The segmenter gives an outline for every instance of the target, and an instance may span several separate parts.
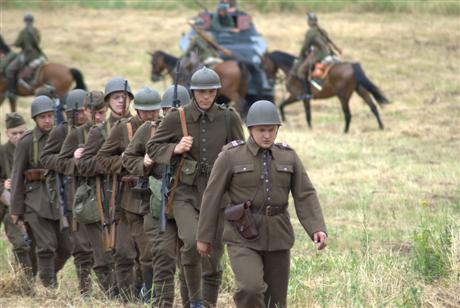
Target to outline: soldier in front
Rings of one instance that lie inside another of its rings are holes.
[[[308,177],[300,159],[292,148],[283,143],[274,143],[281,122],[275,105],[268,101],[258,101],[253,104],[249,110],[246,123],[250,136],[247,141],[234,141],[225,146],[215,163],[202,202],[197,237],[197,249],[202,256],[207,256],[212,253],[214,241],[218,227],[215,223],[219,215],[222,196],[228,194],[230,201],[225,210],[225,222],[223,239],[226,244],[237,287],[234,300],[237,307],[286,307],[290,265],[290,250],[294,242],[294,235],[288,211],[289,192],[293,196],[296,213],[302,225],[312,240],[317,243],[319,251],[326,247],[326,229],[320,205],[314,188]]]
[[[12,176],[11,218],[15,224],[20,220],[24,220],[31,228],[36,245],[36,253],[39,276],[43,285],[49,288],[57,287],[57,274],[71,254],[71,247],[68,226],[68,222],[58,204],[51,202],[45,180],[46,171],[41,164],[39,158],[43,148],[47,141],[49,132],[52,130],[54,121],[54,105],[51,99],[45,96],[37,96],[31,104],[31,116],[36,124],[34,129],[25,133],[18,143],[15,149]]]

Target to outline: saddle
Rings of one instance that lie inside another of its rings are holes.
[[[18,84],[30,89],[32,89],[35,85],[41,70],[46,61],[47,60],[43,57],[39,57],[30,62],[21,69],[18,75]]]
[[[319,62],[314,65],[313,73],[312,71],[311,77],[314,79],[324,80],[327,76],[330,70],[335,64],[336,63],[323,63]]]

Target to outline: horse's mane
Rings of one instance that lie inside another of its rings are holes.
[[[165,60],[166,65],[172,67],[170,66],[175,66],[178,60],[178,58],[171,55],[163,51],[159,50],[157,52],[163,56]]]
[[[276,50],[267,54],[268,58],[279,65],[280,66],[292,67],[293,64],[296,58],[296,57],[288,53],[281,51]]]
[[[11,51],[10,48],[5,42],[2,35],[0,33],[0,51],[2,51],[6,54],[7,54]]]

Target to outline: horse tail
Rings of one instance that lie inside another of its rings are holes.
[[[365,74],[360,64],[358,63],[353,63],[352,66],[355,78],[356,78],[358,85],[362,86],[373,95],[373,96],[380,105],[390,103],[390,102],[386,97],[382,91],[371,81],[368,78]]]
[[[80,89],[87,90],[86,83],[85,85],[84,79],[82,74],[79,69],[74,68],[70,68],[70,72],[76,84],[75,89]]]
[[[239,90],[240,95],[244,97],[243,98],[244,100],[247,93],[247,89],[248,73],[248,69],[246,64],[239,61],[237,61],[240,71],[241,76],[241,80]]]

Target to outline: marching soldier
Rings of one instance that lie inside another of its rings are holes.
[[[83,150],[79,153],[80,157],[77,161],[77,167],[81,175],[85,177],[100,177],[105,176],[106,180],[103,189],[105,194],[106,200],[111,200],[112,186],[113,181],[111,175],[96,161],[96,155],[115,126],[120,120],[131,117],[128,111],[130,101],[134,98],[129,85],[126,80],[120,77],[113,77],[106,85],[104,95],[104,99],[111,111],[108,120],[97,126],[90,129],[87,140]],[[137,251],[133,240],[129,233],[128,227],[125,219],[119,219],[116,225],[116,243],[110,243],[111,249],[116,248],[113,255],[115,266],[115,274],[119,292],[124,296],[129,294],[135,283],[137,289],[141,289],[142,279],[136,264]],[[113,223],[110,216],[109,224]]]
[[[103,98],[104,94],[100,91],[92,91],[84,96],[83,111],[85,116],[84,123],[69,132],[63,144],[60,152],[58,156],[58,161],[62,164],[63,172],[66,176],[74,177],[73,181],[77,181],[92,186],[94,192],[96,190],[96,180],[100,180],[95,177],[87,178],[82,178],[78,171],[77,163],[81,156],[85,144],[87,140],[89,131],[92,126],[101,124],[105,119],[107,108],[106,104]],[[116,293],[115,280],[113,276],[113,260],[111,252],[104,247],[103,228],[100,221],[92,223],[79,223],[80,230],[84,230],[86,236],[91,248],[92,258],[94,261],[93,268],[99,284],[101,288],[108,296],[113,297]]]
[[[137,115],[126,120],[119,122],[113,129],[103,145],[96,155],[96,160],[106,172],[117,176],[122,183],[121,189],[116,193],[120,195],[121,216],[127,221],[129,231],[135,243],[136,249],[139,254],[144,287],[147,292],[143,295],[146,300],[150,299],[152,286],[153,273],[152,264],[151,245],[146,233],[143,232],[144,216],[149,213],[149,204],[150,198],[148,182],[145,178],[130,174],[122,165],[122,155],[138,128],[146,121],[155,123],[158,119],[160,108],[161,98],[158,92],[150,88],[146,87],[140,90],[135,96],[133,106],[137,113]],[[153,163],[146,154],[145,159],[146,169],[152,168]],[[131,296],[134,293],[131,292],[125,295]]]
[[[215,104],[217,92],[221,85],[219,77],[214,71],[205,67],[194,73],[191,79],[192,102],[183,107],[183,111],[175,109],[168,113],[154,135],[147,144],[147,152],[151,159],[157,163],[172,166],[176,184],[172,206],[179,236],[183,243],[181,250],[181,260],[190,300],[190,307],[203,307],[203,298],[208,305],[216,305],[222,272],[220,265],[220,258],[224,249],[216,249],[210,258],[205,261],[209,269],[202,269],[208,273],[203,279],[203,291],[201,276],[202,272],[201,259],[196,249],[196,233],[201,200],[212,166],[223,145],[229,141],[242,138],[243,134],[240,117],[231,110]],[[188,131],[189,135],[183,133],[183,129]]]
[[[17,262],[25,275],[26,279],[31,280],[36,273],[36,261],[33,243],[30,238],[28,231],[25,224],[21,225],[13,224],[12,220],[9,213],[9,206],[11,201],[10,194],[12,186],[11,174],[13,163],[14,152],[17,144],[22,135],[26,132],[26,124],[22,116],[16,113],[6,114],[6,134],[8,141],[0,146],[0,225],[3,222],[7,238],[13,246],[13,252]]]
[[[160,222],[159,217],[161,210],[158,208],[150,208],[150,212],[144,216],[144,231],[149,239],[152,255],[153,277],[154,290],[153,291],[153,305],[156,307],[172,307],[174,302],[174,278],[177,260],[177,228],[173,219],[167,220],[164,232],[160,232]],[[122,157],[123,165],[130,174],[143,177],[145,181],[149,182],[149,176],[154,176],[154,168],[155,164],[146,153],[145,145],[155,132],[160,120],[156,121],[147,121],[138,128]],[[161,101],[161,108],[165,115],[173,105],[174,93],[174,84],[166,90]],[[189,93],[187,89],[181,85],[177,85],[177,98],[181,106],[189,103],[190,99]],[[161,195],[156,197],[161,199]],[[149,204],[144,205],[148,208]]]
[[[6,77],[8,81],[8,96],[12,99],[16,98],[17,76],[19,71],[23,65],[27,64],[43,55],[41,48],[39,46],[41,38],[39,30],[33,26],[34,18],[33,14],[27,13],[24,17],[25,27],[20,33],[18,37],[14,43],[14,46],[21,48],[22,52],[7,66],[6,71]]]
[[[206,256],[212,252],[218,226],[216,222],[221,208],[221,197],[227,193],[231,201],[225,210],[224,242],[227,243],[227,248],[237,287],[234,300],[237,307],[286,307],[290,262],[290,250],[294,242],[294,235],[287,208],[290,191],[294,200],[297,215],[303,227],[320,250],[326,247],[326,229],[317,195],[299,158],[293,149],[286,144],[274,143],[281,122],[274,104],[268,101],[258,101],[253,104],[249,110],[246,123],[250,136],[247,141],[234,141],[225,146],[216,161],[203,197],[197,236],[197,248],[201,255]]]
[[[11,215],[13,222],[24,221],[30,226],[36,245],[36,253],[39,276],[44,286],[50,288],[55,288],[57,284],[56,275],[71,255],[71,248],[66,218],[59,205],[50,201],[49,191],[45,181],[45,175],[46,171],[41,164],[39,158],[43,148],[46,144],[49,132],[53,129],[54,115],[54,106],[52,100],[45,96],[37,96],[31,104],[31,116],[36,123],[35,128],[24,135],[17,144],[14,155],[12,186]]]
[[[65,208],[65,213],[69,218],[71,224],[70,228],[71,230],[70,234],[72,243],[72,253],[79,283],[80,294],[84,296],[88,295],[90,291],[91,279],[90,275],[92,267],[94,263],[91,246],[86,231],[85,225],[78,225],[72,216],[74,195],[77,184],[71,176],[63,176],[65,169],[63,162],[58,157],[65,139],[70,132],[86,122],[87,112],[82,104],[87,91],[76,89],[71,91],[67,94],[66,105],[66,111],[67,119],[70,119],[70,123],[64,122],[53,128],[49,135],[47,142],[43,149],[40,158],[41,163],[48,171],[50,198],[53,203],[61,203]]]

